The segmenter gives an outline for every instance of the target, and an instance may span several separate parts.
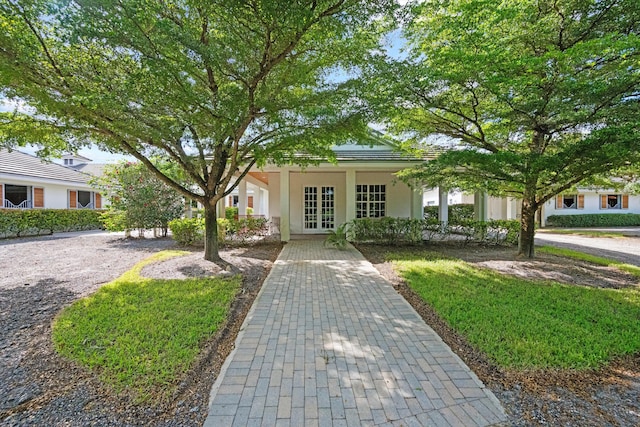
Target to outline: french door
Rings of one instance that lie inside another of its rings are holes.
[[[333,186],[304,186],[304,216],[303,220],[304,226],[304,231],[308,232],[330,230],[335,229],[335,190]]]

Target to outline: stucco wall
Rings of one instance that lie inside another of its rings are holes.
[[[290,229],[292,234],[304,234],[303,225],[304,216],[303,205],[303,192],[305,186],[333,186],[335,191],[335,225],[338,226],[346,221],[346,173],[343,169],[338,171],[306,172],[290,172]],[[390,172],[356,172],[356,185],[386,184],[386,215],[396,217],[411,217],[411,203],[412,191],[405,183],[395,182],[395,176]],[[278,172],[269,173],[269,208],[271,217],[281,217],[280,184],[280,176]]]

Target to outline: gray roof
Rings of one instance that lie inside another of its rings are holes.
[[[10,151],[4,149],[0,149],[0,174],[7,174],[25,177],[32,177],[38,179],[44,179],[87,184],[90,177],[89,175],[55,163],[45,161],[35,156],[14,150]]]
[[[98,177],[102,176],[106,164],[89,164],[85,163],[85,164],[74,165],[68,166],[75,170],[83,172],[83,173]]]

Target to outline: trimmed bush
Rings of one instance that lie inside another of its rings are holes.
[[[363,218],[354,220],[348,224],[348,237],[350,241],[393,245],[398,244],[418,244],[426,241],[441,240],[452,240],[464,243],[472,242],[476,243],[500,245],[512,245],[517,243],[520,230],[520,223],[516,220],[494,220],[486,222],[472,221],[463,221],[457,224],[450,224],[443,226],[436,218],[426,219],[414,219],[385,217],[383,218]]]
[[[474,204],[457,204],[448,206],[448,222],[451,224],[459,224],[466,221],[474,221]],[[428,220],[438,220],[438,214],[439,206],[424,206],[424,218]]]
[[[176,219],[169,222],[168,226],[171,231],[173,239],[178,243],[185,246],[200,246],[204,245],[205,227],[205,222],[204,218],[183,218],[181,219]],[[217,220],[218,226],[218,243],[224,243],[226,236],[226,232],[228,224],[228,220],[221,218]]]
[[[62,232],[100,229],[104,227],[101,218],[103,211],[82,209],[38,209],[24,210],[0,209],[0,236],[5,237],[19,237],[33,235],[38,235],[51,234],[55,232]]]
[[[557,227],[604,227],[627,226],[640,226],[640,214],[621,214],[616,213],[612,214],[589,214],[567,215],[552,215],[547,218],[547,225]]]
[[[238,216],[239,212],[238,207],[226,207],[225,210],[225,218],[228,220],[234,220],[238,218]]]

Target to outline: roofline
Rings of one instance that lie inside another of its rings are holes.
[[[17,181],[23,183],[50,184],[72,186],[80,187],[93,188],[89,183],[78,181],[56,180],[57,179],[43,178],[35,177],[27,175],[0,173],[0,180],[4,180]]]

